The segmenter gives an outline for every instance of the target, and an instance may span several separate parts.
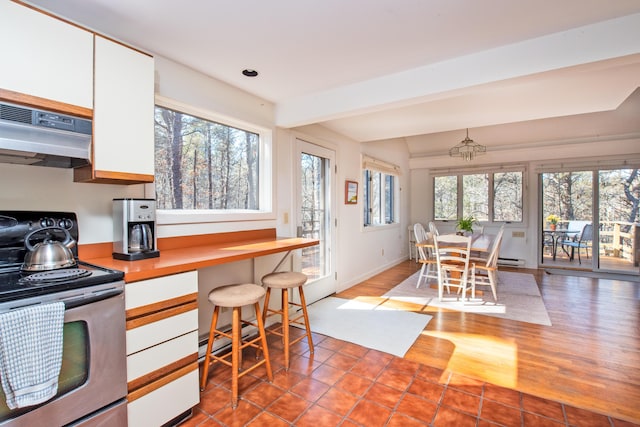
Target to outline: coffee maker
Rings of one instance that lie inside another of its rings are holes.
[[[158,257],[155,210],[155,199],[138,199],[126,198],[124,199],[113,199],[113,228],[114,232],[113,253],[113,258],[130,261]]]

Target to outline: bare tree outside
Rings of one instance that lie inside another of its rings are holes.
[[[469,174],[463,176],[463,217],[467,217],[471,216],[479,221],[489,221],[489,215],[488,209],[489,205],[489,174]]]
[[[197,210],[226,209],[257,210],[259,197],[259,135],[255,133],[189,115],[169,109],[157,106],[155,116],[155,167],[156,201],[158,209],[193,209]]]
[[[309,247],[302,249],[302,272],[306,274],[310,280],[324,276],[330,269],[329,258],[325,256],[327,242],[326,217],[327,209],[325,185],[327,178],[326,174],[327,160],[321,157],[306,153],[301,153],[300,162],[301,214],[301,220],[302,232],[300,237],[319,239],[320,245]]]
[[[522,172],[505,172],[503,173],[496,173],[493,175],[494,197],[494,201],[493,205],[494,211],[494,221],[509,221],[518,222],[523,220],[523,176]]]
[[[473,216],[477,221],[498,221],[523,222],[523,172],[519,171],[505,172],[448,175],[434,177],[434,220],[455,220],[461,217]],[[458,203],[462,205],[462,213],[458,212]],[[461,195],[458,187],[461,181]],[[489,204],[492,199],[494,204]]]
[[[457,176],[443,176],[434,178],[434,220],[454,220],[458,217],[457,210],[457,200],[458,196],[457,185],[458,180]]]
[[[592,171],[579,171],[572,172],[546,173],[542,175],[543,209],[543,218],[546,218],[553,213],[561,218],[561,224],[574,220],[592,220],[593,204],[592,175]]]

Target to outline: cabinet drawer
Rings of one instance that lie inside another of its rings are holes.
[[[136,353],[132,354],[127,357],[127,380],[129,383],[155,371],[170,370],[168,367],[176,363],[176,361],[183,360],[198,352],[198,335],[196,330]]]
[[[164,424],[178,415],[198,404],[199,400],[198,373],[197,363],[193,363],[193,368],[185,374],[166,384],[138,398],[129,399],[128,408],[128,423],[129,427],[146,426],[158,426]]]
[[[153,304],[164,301],[181,297],[190,294],[197,293],[198,289],[198,280],[196,271],[189,272],[171,275],[127,284],[125,287],[125,307],[127,311],[139,307]]]
[[[156,345],[193,331],[197,331],[198,327],[198,314],[196,309],[135,328],[127,330],[126,335],[127,356]]]

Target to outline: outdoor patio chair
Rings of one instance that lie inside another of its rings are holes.
[[[593,233],[593,224],[586,224],[580,233],[572,238],[568,238],[562,241],[562,247],[565,252],[569,255],[570,260],[574,259],[575,252],[577,249],[579,264],[581,264],[581,249],[585,250],[587,258],[589,257],[589,249],[592,245]],[[570,247],[570,251],[568,250]]]

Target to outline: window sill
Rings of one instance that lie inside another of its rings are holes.
[[[158,225],[188,224],[214,223],[225,222],[259,221],[262,220],[275,220],[276,218],[274,213],[270,211],[253,211],[249,212],[244,210],[210,211],[206,211],[186,210],[180,211],[158,210],[156,214]]]
[[[381,231],[387,230],[400,227],[400,223],[392,223],[390,224],[386,224],[374,225],[364,226],[363,229],[364,232],[368,232]]]

